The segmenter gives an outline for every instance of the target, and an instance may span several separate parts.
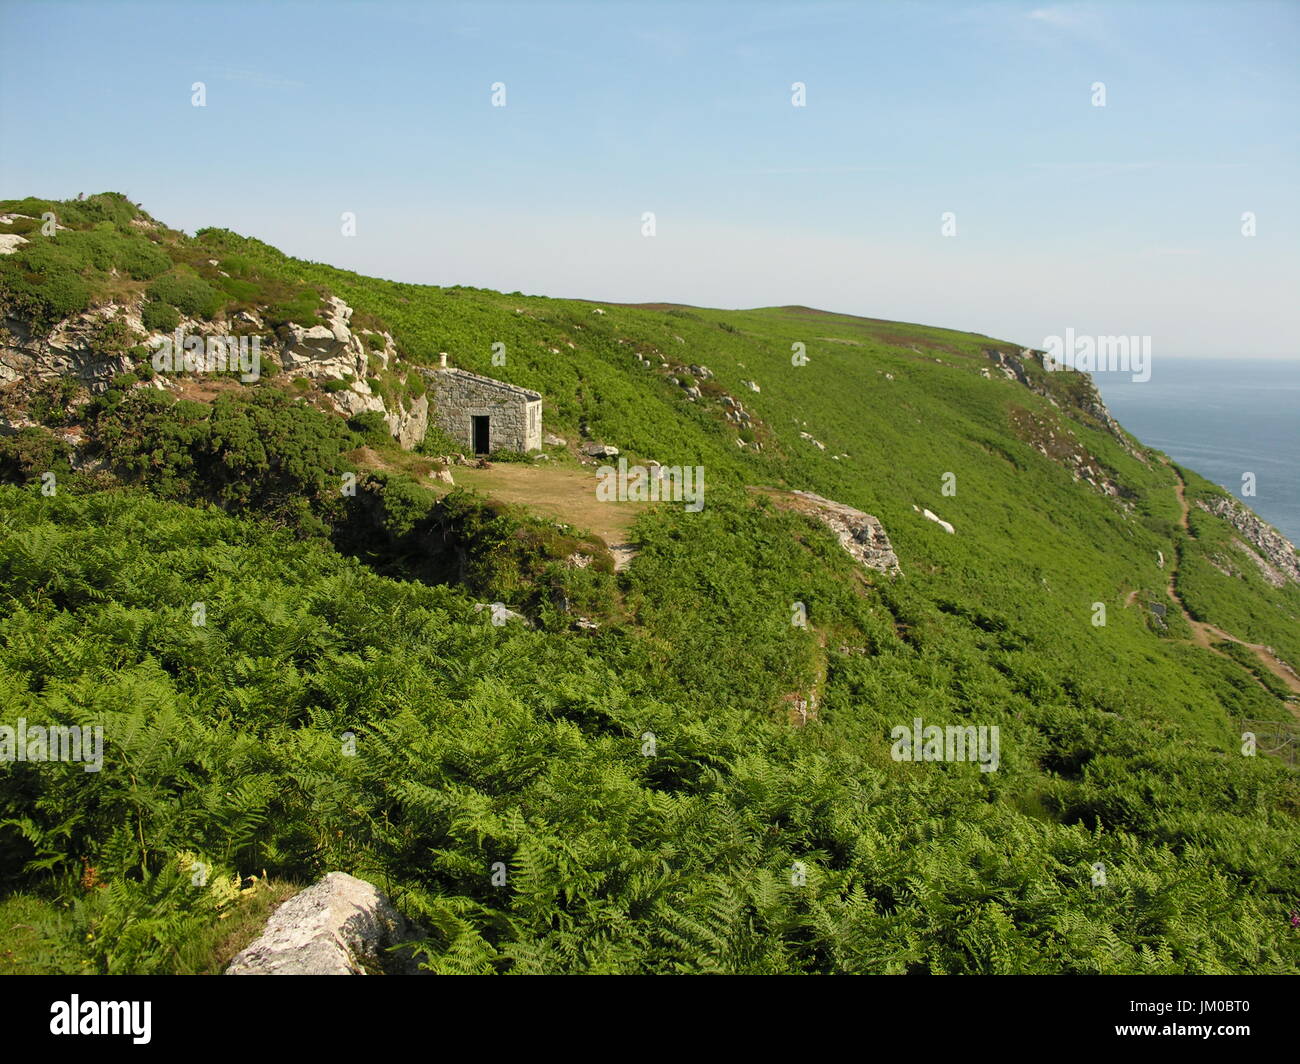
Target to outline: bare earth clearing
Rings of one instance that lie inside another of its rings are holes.
[[[617,569],[624,570],[635,556],[636,550],[631,540],[631,527],[643,504],[627,502],[602,502],[596,496],[597,482],[593,471],[581,468],[541,464],[493,463],[487,469],[454,466],[452,472],[457,485],[472,489],[489,498],[508,504],[523,505],[538,513],[578,528],[590,530],[602,538],[613,555]],[[441,493],[451,490],[448,485],[430,481],[429,486]]]

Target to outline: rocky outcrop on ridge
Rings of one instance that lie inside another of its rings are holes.
[[[1211,502],[1199,498],[1196,503],[1200,508],[1227,521],[1251,545],[1274,572],[1272,580],[1268,572],[1260,569],[1266,580],[1275,586],[1281,586],[1287,580],[1300,584],[1300,560],[1292,543],[1239,502],[1227,496],[1216,496]]]
[[[261,366],[273,365],[288,378],[346,382],[346,386],[324,389],[323,398],[336,412],[348,418],[369,411],[380,413],[402,448],[413,449],[425,436],[429,421],[429,401],[424,395],[398,402],[395,410],[368,383],[377,372],[396,368],[398,356],[392,336],[386,332],[364,335],[351,329],[353,310],[344,300],[332,296],[323,304],[321,322],[307,327],[290,321],[272,332],[257,311],[242,310],[210,320],[182,317],[178,329],[185,337],[257,336]],[[72,379],[92,394],[103,393],[117,375],[130,371],[137,363],[139,349],[154,349],[158,342],[175,334],[148,329],[142,318],[143,301],[105,304],[61,321],[48,331],[35,330],[18,316],[7,315],[0,330],[0,385],[32,385],[52,379]],[[167,377],[158,377],[154,386],[168,387]]]
[[[1057,395],[1040,380],[1031,375],[1025,367],[1025,362],[1033,362],[1045,373],[1070,374],[1077,379],[1077,386],[1072,389],[1066,404],[1112,436],[1133,456],[1145,461],[1146,457],[1109,411],[1089,374],[1064,367],[1048,370],[1045,361],[1047,352],[1031,349],[1021,349],[1019,356],[990,348],[983,351],[1003,376],[1020,384],[1058,407],[1062,405]],[[989,376],[987,369],[982,374]]]

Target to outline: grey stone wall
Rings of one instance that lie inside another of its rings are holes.
[[[473,447],[473,416],[484,415],[489,417],[489,450],[494,451],[503,449],[526,452],[541,449],[542,430],[541,415],[542,397],[536,392],[454,368],[426,371],[435,403],[433,421],[444,432],[468,449]]]

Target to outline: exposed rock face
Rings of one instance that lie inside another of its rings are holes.
[[[331,297],[326,304],[326,319],[322,324],[309,327],[287,322],[276,333],[281,345],[279,356],[283,368],[290,377],[352,379],[348,389],[328,394],[331,403],[340,414],[349,418],[370,410],[383,414],[391,432],[403,448],[412,449],[425,438],[429,418],[428,398],[420,396],[409,407],[399,404],[398,410],[388,410],[382,397],[374,393],[367,382],[373,358],[377,369],[388,369],[398,356],[392,337],[386,333],[381,334],[385,346],[372,350],[351,327],[353,308],[337,297]]]
[[[389,948],[420,937],[418,933],[375,886],[344,873],[334,872],[279,906],[268,922],[262,936],[235,957],[227,969],[226,975],[354,975],[385,971],[397,974],[416,974],[419,970],[412,956],[387,952]]]
[[[141,335],[145,332],[136,307],[109,304],[80,314],[61,322],[47,334],[32,333],[27,323],[14,317],[5,317],[5,337],[0,344],[0,382],[24,380],[31,382],[63,377],[75,378],[91,391],[97,393],[105,391],[114,376],[131,368],[131,360],[126,356],[106,353],[97,338],[108,323],[116,319],[133,328]]]
[[[1227,496],[1218,496],[1208,503],[1203,499],[1197,499],[1197,505],[1202,509],[1227,521],[1252,545],[1267,564],[1285,580],[1300,583],[1300,560],[1292,543],[1239,502]]]
[[[995,349],[988,349],[985,353],[995,364],[1008,379],[1015,380],[1027,387],[1032,387],[1031,383],[1022,363],[1016,356],[1006,354]]]
[[[1025,368],[1025,362],[1032,361],[1046,372],[1071,373],[1082,380],[1082,387],[1075,391],[1070,405],[1111,435],[1133,456],[1145,462],[1146,458],[1139,448],[1135,448],[1131,440],[1107,408],[1089,374],[1061,366],[1049,371],[1046,367],[1046,352],[1032,349],[1023,349],[1018,357],[993,349],[985,349],[984,353],[1006,378],[1016,381],[1055,405],[1060,405],[1048,389],[1029,375]],[[981,374],[987,377],[988,373],[982,370]]]
[[[1082,444],[1070,428],[1078,423],[1075,419],[1049,412],[1042,414],[1013,405],[1010,414],[1010,422],[1017,435],[1045,457],[1063,466],[1075,480],[1085,483],[1096,490],[1117,499],[1121,508],[1131,510],[1132,504],[1109,472]]]
[[[789,723],[797,727],[806,726],[810,720],[816,720],[818,716],[818,696],[816,690],[812,688],[809,692],[795,691],[789,692],[782,696],[781,700],[785,707]]]
[[[1287,579],[1254,550],[1240,539],[1233,537],[1232,546],[1243,554],[1255,565],[1263,579],[1273,587],[1280,588],[1284,586]],[[1222,571],[1222,566],[1216,566]]]
[[[383,398],[373,393],[364,380],[356,380],[346,389],[340,392],[330,393],[328,397],[335,410],[346,417],[352,417],[364,412],[373,411],[384,415],[392,432],[394,421],[394,415],[387,411]]]
[[[617,447],[596,442],[590,442],[582,445],[580,449],[583,454],[593,458],[602,459],[616,458],[620,452]]]
[[[277,332],[282,345],[281,359],[285,370],[304,369],[314,376],[332,376],[341,378],[349,373],[364,376],[366,363],[364,347],[349,329],[353,309],[336,297],[329,300],[328,321],[308,328],[292,322],[281,326]]]
[[[424,395],[391,411],[367,383],[372,359],[378,369],[387,369],[398,357],[392,336],[382,333],[383,347],[372,350],[350,327],[353,309],[337,297],[328,300],[326,320],[309,328],[289,322],[271,336],[259,314],[244,309],[228,318],[211,321],[182,318],[179,328],[185,336],[223,336],[233,331],[259,336],[261,358],[279,361],[287,377],[350,380],[349,387],[326,396],[336,412],[349,418],[370,410],[384,415],[390,431],[405,449],[413,449],[426,435],[430,412],[429,401]],[[136,340],[148,347],[168,334],[148,330],[141,317],[142,301],[126,304],[106,304],[65,320],[45,334],[34,333],[27,322],[9,315],[0,334],[0,384],[22,381],[31,384],[55,378],[74,378],[93,393],[102,393],[116,376],[134,368],[130,356],[105,351],[104,330],[111,325],[134,332]]]
[[[1128,436],[1117,421],[1111,414],[1094,387],[1090,397],[1080,404],[1080,408],[1087,414],[1094,418],[1113,436],[1123,444],[1130,454],[1145,461],[1145,457],[1138,450],[1134,448]]]
[[[750,427],[753,419],[751,414],[745,409],[742,403],[726,393],[720,395],[719,400],[724,408],[724,418],[739,427]]]
[[[429,404],[426,396],[421,395],[413,400],[409,409],[400,405],[397,411],[386,412],[386,419],[391,433],[397,440],[402,448],[412,450],[424,439],[428,426]],[[382,398],[379,406],[383,407]]]
[[[21,246],[29,242],[28,238],[17,234],[0,234],[0,254],[11,254],[17,252]],[[33,220],[31,216],[14,213],[1,213],[0,218],[0,225],[8,225],[20,219]]]
[[[891,575],[900,572],[901,568],[885,530],[877,518],[848,506],[806,491],[793,491],[792,495],[799,501],[799,509],[817,519],[835,533],[842,547],[862,565],[880,572]]]

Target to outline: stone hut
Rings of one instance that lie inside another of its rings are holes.
[[[447,367],[444,355],[441,367],[426,372],[435,404],[432,421],[446,434],[477,454],[487,454],[499,450],[526,452],[540,450],[542,445],[542,396],[536,392],[456,368]]]

